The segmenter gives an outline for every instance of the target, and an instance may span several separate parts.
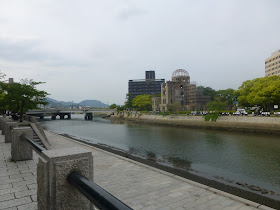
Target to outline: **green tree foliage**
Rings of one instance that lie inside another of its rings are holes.
[[[237,101],[238,94],[236,93],[234,89],[229,88],[229,89],[224,90],[220,90],[216,92],[217,96],[220,97],[221,101],[226,102],[227,106],[227,110],[230,110]]]
[[[110,105],[110,107],[108,108],[113,109],[117,108],[117,106],[114,102],[114,104]]]
[[[38,90],[37,91],[36,86],[43,83],[41,82],[36,82],[32,80],[22,80],[21,83],[5,83],[1,82],[0,84],[1,90],[5,92],[4,96],[3,97],[0,101],[0,107],[7,110],[20,113],[21,117],[24,112],[25,112],[29,109],[36,109],[38,105],[43,104],[41,105],[46,105],[45,98],[48,94],[47,92]]]
[[[133,108],[132,100],[133,100],[131,96],[132,95],[128,93],[127,92],[126,97],[125,109],[129,109]]]
[[[140,110],[145,111],[151,111],[152,109],[152,99],[151,95],[139,95],[135,97],[132,101],[132,105]]]
[[[208,103],[207,104],[208,109],[214,111],[220,111],[224,110],[227,105],[227,102],[225,101],[220,97],[216,97],[213,101],[211,101]]]
[[[244,106],[251,105],[251,106],[256,105],[260,105],[263,107],[270,107],[275,104],[280,104],[280,77],[275,75],[274,76],[259,78],[254,79],[243,82],[236,92],[236,94],[239,94],[238,99],[239,103]]]
[[[211,101],[215,99],[215,97],[217,94],[215,90],[210,87],[198,86],[197,89],[201,91],[202,91],[202,93],[206,96],[210,96]]]

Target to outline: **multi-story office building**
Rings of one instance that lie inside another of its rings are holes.
[[[129,80],[128,85],[128,93],[132,96],[130,97],[134,98],[139,95],[141,95],[148,94],[153,96],[161,93],[161,84],[165,82],[165,79],[155,79],[155,71],[146,71],[145,74],[145,79]]]
[[[278,51],[273,52],[269,58],[265,59],[265,76],[269,76],[276,75],[280,76],[280,50],[276,50]]]

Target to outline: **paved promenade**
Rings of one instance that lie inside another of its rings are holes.
[[[270,209],[270,208],[214,189],[177,176],[127,159],[87,145],[82,144],[64,137],[53,134],[49,132],[45,132],[53,149],[80,146],[92,150],[94,157],[94,181],[99,185],[119,199],[134,209],[160,209],[164,210],[173,209],[211,209],[215,210],[224,209],[236,210],[265,209]],[[10,159],[10,143],[4,143],[4,136],[0,134],[0,209],[18,210],[27,209],[25,210],[37,209],[37,201],[36,192],[37,188],[36,175],[36,166],[38,159],[38,155],[34,152],[34,160],[13,162]]]

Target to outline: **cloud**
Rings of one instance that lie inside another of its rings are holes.
[[[122,8],[118,8],[117,13],[118,20],[119,19],[125,21],[126,21],[132,18],[137,16],[141,16],[147,14],[148,12],[148,11],[143,9],[130,7],[131,6],[123,6]]]
[[[45,53],[44,53],[39,50],[40,42],[39,40],[13,40],[6,38],[0,38],[0,54],[1,58],[6,60],[13,61],[30,61],[37,60],[35,61],[41,60],[46,56]]]

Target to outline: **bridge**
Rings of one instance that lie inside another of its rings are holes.
[[[109,116],[113,114],[115,110],[113,109],[42,109],[38,110],[30,110],[25,114],[32,116],[38,117],[42,119],[47,116],[51,116],[51,119],[55,120],[58,115],[60,118],[61,119],[65,119],[66,116],[68,117],[66,119],[71,119],[71,114],[84,114],[84,119],[87,120],[92,120],[93,118],[94,113],[97,113],[105,116]]]

